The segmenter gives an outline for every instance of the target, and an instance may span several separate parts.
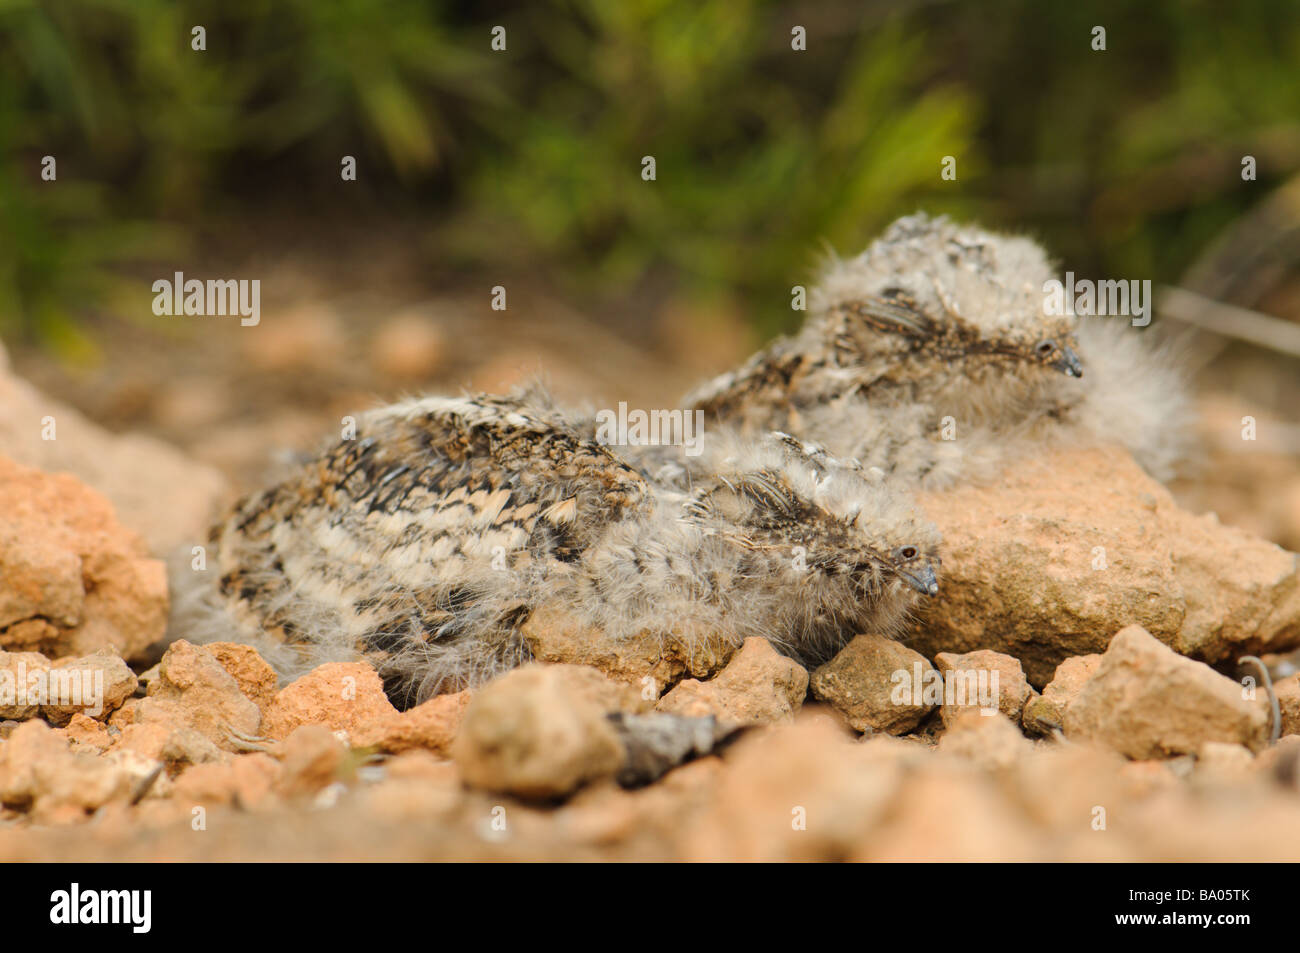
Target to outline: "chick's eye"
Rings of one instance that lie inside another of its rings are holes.
[[[917,553],[917,548],[910,546],[908,546],[901,549],[900,554],[903,559],[912,559],[916,557]]]
[[[1040,343],[1037,347],[1037,352],[1043,356],[1048,356],[1054,351],[1056,346],[1054,341],[1047,340]]]

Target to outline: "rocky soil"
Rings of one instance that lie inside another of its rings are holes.
[[[0,386],[0,860],[231,859],[1300,860],[1300,679],[1287,654],[1300,646],[1300,584],[1296,556],[1259,534],[1290,541],[1292,511],[1270,523],[1237,490],[1234,526],[1179,505],[1211,490],[1182,487],[1177,500],[1118,451],[1072,452],[1035,460],[988,488],[960,488],[922,501],[944,532],[942,595],[902,641],[862,632],[829,662],[809,672],[758,638],[733,648],[691,632],[676,647],[612,644],[551,605],[534,614],[524,633],[538,661],[483,687],[396,711],[368,664],[327,664],[285,686],[249,646],[161,644],[168,606],[164,557],[200,538],[209,515],[252,454],[217,469],[149,436],[114,435],[7,372]],[[627,724],[653,724],[656,713],[693,718],[701,733],[680,743],[681,765],[643,786],[624,786],[643,752],[629,749]],[[416,380],[447,342],[414,317],[398,315],[372,346],[388,374]],[[315,361],[311,347],[259,348],[259,361]],[[58,684],[96,687],[97,705],[49,694]],[[1245,654],[1259,655],[1276,678],[1270,689]],[[45,417],[55,419],[57,439],[43,439]]]

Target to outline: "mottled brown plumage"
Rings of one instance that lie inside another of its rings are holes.
[[[559,603],[583,623],[598,627],[611,639],[679,639],[703,631],[735,643],[759,634],[803,659],[824,659],[858,630],[897,631],[917,593],[935,593],[938,535],[904,500],[817,449],[780,435],[737,444],[720,467],[684,492],[660,484],[584,434],[553,408],[521,398],[421,398],[361,416],[354,439],[340,440],[273,486],[242,501],[213,531],[217,569],[198,599],[184,601],[210,609],[207,627],[181,623],[177,635],[228,639],[230,620],[287,675],[325,661],[366,657],[376,664],[396,698],[407,701],[476,683],[529,657],[519,627],[541,603]]]
[[[1044,251],[1028,239],[1000,235],[917,214],[897,221],[858,258],[833,262],[812,294],[809,316],[797,335],[778,339],[737,370],[722,375],[687,395],[686,406],[705,410],[708,424],[756,432],[779,428],[823,443],[835,454],[880,468],[907,484],[935,488],[963,479],[989,479],[1017,458],[1053,443],[1122,443],[1155,475],[1167,478],[1187,447],[1186,394],[1173,361],[1149,347],[1123,318],[1087,320],[1045,312],[1045,285],[1054,275]]]

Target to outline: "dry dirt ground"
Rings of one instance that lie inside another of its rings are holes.
[[[666,407],[701,375],[734,364],[756,344],[735,315],[661,303],[630,320],[584,315],[544,291],[513,287],[507,312],[492,312],[483,288],[427,299],[410,273],[332,274],[285,255],[258,328],[219,318],[206,325],[117,326],[103,336],[101,365],[73,372],[39,353],[11,352],[0,389],[0,686],[43,683],[70,671],[104,688],[100,712],[29,696],[0,697],[0,860],[250,859],[1289,860],[1300,859],[1300,680],[1287,655],[1300,645],[1300,462],[1294,369],[1258,355],[1227,355],[1200,384],[1204,460],[1170,491],[1149,479],[1119,450],[1038,459],[998,485],[929,496],[922,504],[945,531],[943,596],[900,644],[864,633],[828,664],[809,672],[755,638],[739,648],[693,644],[652,656],[609,646],[558,612],[534,618],[528,636],[538,663],[475,692],[443,696],[399,713],[365,664],[325,666],[286,687],[246,646],[174,644],[159,660],[168,596],[162,556],[200,538],[213,510],[255,485],[283,453],[308,449],[344,415],[408,392],[503,389],[541,371],[562,400]],[[659,711],[747,726],[654,783],[629,790],[616,780],[629,753],[609,714],[646,715]],[[973,687],[997,673],[996,690],[973,705],[942,690],[964,672]],[[1277,719],[1259,673],[1237,659],[1260,654],[1273,672]],[[1257,418],[1258,440],[1240,439],[1245,415]],[[1283,381],[1261,397],[1259,380]]]

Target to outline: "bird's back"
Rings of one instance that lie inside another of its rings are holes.
[[[361,416],[354,436],[340,440],[276,485],[243,500],[214,531],[222,595],[244,627],[301,658],[304,666],[363,653],[390,677],[415,668],[454,681],[472,681],[515,662],[522,648],[513,632],[530,607],[532,592],[542,579],[564,574],[601,535],[603,528],[651,504],[643,478],[602,447],[581,437],[548,411],[530,409],[516,398],[421,398]]]

